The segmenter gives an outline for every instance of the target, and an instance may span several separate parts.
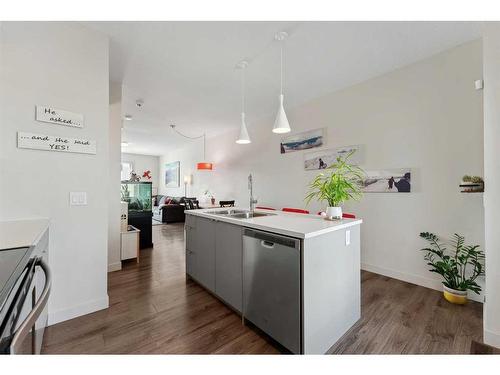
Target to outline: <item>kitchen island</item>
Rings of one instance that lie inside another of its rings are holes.
[[[292,353],[325,354],[336,342],[360,317],[360,219],[326,220],[320,216],[280,212],[257,211],[253,214],[243,209],[203,209],[199,210],[186,210],[185,234],[186,238],[186,274],[242,315],[244,320],[252,323]]]

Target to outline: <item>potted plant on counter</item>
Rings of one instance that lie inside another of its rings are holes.
[[[304,200],[309,204],[312,199],[327,202],[328,206],[326,212],[327,219],[338,219],[342,218],[342,210],[341,205],[348,200],[359,200],[362,196],[362,183],[365,173],[360,167],[349,164],[348,160],[355,151],[352,151],[344,157],[338,157],[336,162],[326,168],[326,172],[318,174],[309,185],[309,192]]]
[[[479,249],[479,245],[465,245],[465,238],[455,233],[450,243],[454,249],[448,251],[437,235],[427,232],[422,232],[419,236],[430,243],[431,247],[420,250],[426,252],[425,259],[431,267],[430,272],[434,272],[439,274],[444,278],[443,285],[443,293],[446,300],[452,303],[459,304],[463,304],[467,302],[467,293],[469,289],[479,295],[481,288],[476,282],[476,279],[480,276],[484,275],[484,253]]]

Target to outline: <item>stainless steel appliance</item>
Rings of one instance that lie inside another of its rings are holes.
[[[47,304],[50,292],[51,278],[49,268],[43,259],[44,253],[39,252],[35,247],[24,248],[6,249],[0,251],[0,354],[40,354],[44,330],[47,324]]]
[[[293,238],[245,228],[243,239],[243,316],[293,353],[301,353],[301,299],[300,240]]]

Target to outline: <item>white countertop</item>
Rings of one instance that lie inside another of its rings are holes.
[[[255,211],[260,212],[267,213],[272,215],[246,219],[239,219],[221,215],[214,215],[209,212],[226,210],[223,208],[211,209],[186,210],[185,213],[197,216],[209,218],[250,228],[257,229],[280,234],[303,239],[318,236],[330,232],[361,224],[362,219],[344,219],[336,221],[325,220],[322,216],[301,214],[278,211],[260,210]],[[228,208],[231,209],[243,209],[241,208]]]
[[[49,219],[26,219],[24,220],[0,221],[0,250],[11,248],[26,247],[36,245],[49,225]]]

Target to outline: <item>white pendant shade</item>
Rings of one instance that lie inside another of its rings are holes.
[[[278,111],[272,131],[279,134],[283,133],[287,133],[291,131],[291,129],[285,112],[283,104],[284,96],[282,93],[280,96],[280,101]]]
[[[245,121],[245,113],[241,112],[241,118],[240,133],[238,138],[235,143],[242,144],[247,144],[251,143],[251,142],[247,129]]]

